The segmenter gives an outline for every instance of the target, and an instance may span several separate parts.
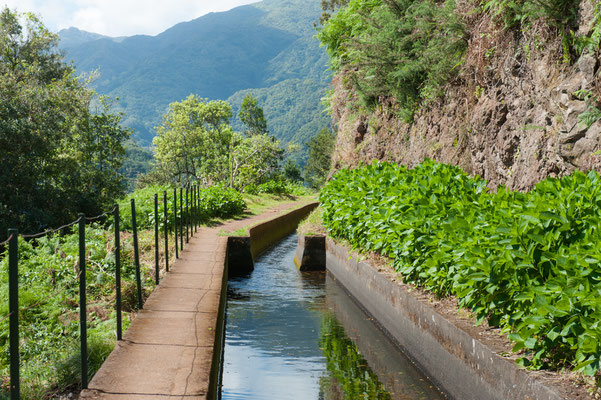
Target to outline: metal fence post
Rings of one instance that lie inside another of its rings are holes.
[[[164,208],[164,230],[165,252],[165,264],[166,272],[170,271],[169,270],[169,266],[168,245],[168,212],[167,193],[165,190],[163,194]]]
[[[180,188],[180,238],[180,250],[183,251],[183,226],[184,222],[183,207],[183,188]]]
[[[199,229],[200,227],[200,187],[198,184],[196,189],[197,193],[197,209],[196,207],[197,213],[197,225]]]
[[[137,295],[138,309],[142,309],[142,295],[141,276],[140,269],[139,252],[138,243],[137,226],[136,219],[135,200],[131,199],[132,225],[133,230],[134,252],[135,263],[136,273]]]
[[[186,243],[189,243],[189,228],[190,224],[189,205],[189,185],[187,185],[186,188]]]
[[[9,316],[9,325],[10,371],[10,400],[20,400],[19,342],[19,321],[18,288],[18,233],[17,229],[9,229],[8,234],[10,238],[9,245]]]
[[[79,270],[80,314],[80,330],[81,352],[81,379],[82,389],[87,389],[88,385],[87,367],[87,316],[86,293],[86,259],[85,236],[86,219],[84,214],[80,213],[79,216]]]
[[[121,273],[120,250],[120,220],[119,205],[116,203],[114,211],[114,220],[115,242],[115,273],[116,293],[117,333],[117,340],[122,340],[122,309],[121,286]]]
[[[180,258],[179,257],[178,236],[178,225],[177,220],[178,216],[177,209],[177,190],[178,189],[174,188],[174,235],[175,249],[176,259]]]
[[[158,194],[154,193],[154,218],[155,248],[155,284],[158,285],[159,283],[159,236],[158,238],[159,233],[158,222],[159,224],[158,217]]]
[[[197,217],[196,219],[197,212],[197,208],[196,201],[197,203],[196,185],[194,185],[193,188],[193,203],[192,201],[193,209],[192,213],[193,221],[194,233],[198,232],[197,231]]]

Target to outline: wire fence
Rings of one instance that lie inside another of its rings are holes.
[[[10,400],[20,400],[21,387],[20,382],[19,315],[45,303],[65,290],[65,285],[24,308],[19,309],[19,238],[31,240],[58,233],[78,224],[78,243],[79,255],[77,259],[77,270],[69,284],[79,283],[80,338],[81,350],[81,386],[83,390],[88,387],[87,310],[86,262],[95,263],[86,256],[86,223],[113,217],[115,265],[115,285],[116,335],[118,340],[122,340],[121,246],[120,207],[116,203],[112,209],[94,217],[87,217],[80,213],[78,219],[60,227],[33,234],[19,234],[17,229],[8,229],[8,239],[0,243],[0,248],[8,245],[8,271],[9,313],[0,319],[0,323],[9,318],[10,388]],[[177,259],[184,246],[184,237],[189,242],[190,233],[194,233],[200,224],[199,186],[189,186],[185,188],[180,188],[179,209],[178,204],[177,188],[173,192],[173,209],[169,210],[168,204],[169,198],[167,191],[163,192],[163,213],[164,259],[165,271],[169,272],[169,232],[173,233]],[[134,256],[138,310],[143,309],[141,274],[135,200],[131,198],[131,210]],[[160,217],[158,212],[159,196],[154,194],[154,227],[155,283],[159,285],[160,262],[159,255],[159,229]],[[170,210],[173,218],[172,224],[169,224]]]

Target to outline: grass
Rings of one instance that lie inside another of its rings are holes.
[[[315,200],[316,196],[314,194],[301,196],[285,195],[261,194],[256,195],[244,194],[244,199],[247,204],[247,209],[238,219],[246,218],[259,215],[270,209],[274,208],[284,203],[295,202],[304,203]],[[249,236],[249,229],[254,225],[259,224],[256,222],[253,224],[230,232],[223,229],[219,232],[219,236]],[[216,220],[212,223],[219,222],[225,222],[229,220]]]
[[[322,218],[323,214],[323,210],[320,205],[308,215],[299,225],[297,229],[298,234],[303,235],[324,235],[327,233]]]

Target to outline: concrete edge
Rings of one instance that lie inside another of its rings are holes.
[[[210,400],[216,400],[220,398],[220,390],[222,377],[224,348],[225,346],[226,311],[227,299],[228,262],[228,256],[229,240],[226,246],[226,251],[219,303],[215,333],[215,338],[209,378],[208,392],[206,398]]]
[[[381,327],[428,376],[452,398],[466,400],[558,400],[565,399],[553,389],[520,369],[511,361],[500,357],[484,344],[456,326],[438,313],[425,301],[419,299],[367,263],[352,259],[349,250],[328,237],[326,241],[326,268],[337,280],[375,320]]]
[[[294,262],[297,268],[301,271],[324,271],[326,268],[325,235],[306,235],[298,234],[298,244],[294,256]]]
[[[301,207],[266,221],[260,223],[249,229],[249,234],[251,242],[250,250],[253,260],[257,258],[260,254],[277,242],[295,231],[299,223],[319,205],[319,202],[311,202]]]
[[[260,254],[279,241],[295,231],[299,223],[318,206],[319,202],[312,202],[292,210],[286,211],[282,214],[273,218],[259,223],[250,228],[248,236],[232,236],[228,237],[228,253],[226,257],[229,267],[230,276],[243,276],[251,272],[254,268],[254,261]]]

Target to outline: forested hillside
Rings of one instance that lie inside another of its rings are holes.
[[[178,101],[192,94],[211,99],[230,99],[236,111],[246,92],[251,91],[258,97],[265,111],[271,133],[285,143],[291,140],[301,144],[329,123],[329,117],[321,112],[320,100],[328,84],[327,55],[314,37],[313,23],[318,19],[321,11],[319,1],[287,0],[267,0],[262,2],[237,8],[227,12],[210,14],[188,22],[181,23],[156,36],[136,36],[118,39],[101,37],[72,29],[61,31],[62,45],[68,59],[73,59],[79,74],[97,70],[98,75],[91,85],[100,93],[119,98],[118,108],[126,113],[125,125],[137,129],[134,135],[142,144],[149,144],[155,133],[154,128],[171,102]]]

